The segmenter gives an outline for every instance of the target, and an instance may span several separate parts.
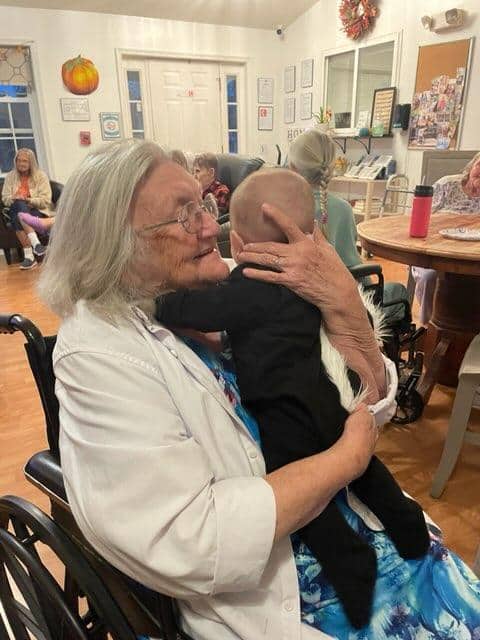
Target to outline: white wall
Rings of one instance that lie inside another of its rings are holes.
[[[34,72],[41,117],[47,149],[47,168],[51,177],[63,182],[90,149],[79,145],[79,130],[92,131],[92,147],[101,142],[98,112],[121,111],[115,52],[117,48],[179,54],[242,58],[247,59],[247,103],[248,153],[259,153],[263,150],[268,158],[275,156],[274,145],[278,138],[278,118],[274,119],[274,132],[257,132],[256,76],[276,76],[279,69],[278,55],[280,47],[278,39],[271,31],[93,13],[14,8],[1,6],[0,11],[0,44],[32,42]],[[73,97],[63,85],[60,70],[64,61],[79,54],[94,61],[100,75],[100,87],[88,96],[91,115],[91,122],[62,122],[59,98]],[[280,89],[276,81],[276,93]]]
[[[402,31],[402,51],[400,61],[397,98],[398,103],[411,103],[415,80],[418,50],[418,46],[432,44],[475,36],[480,37],[480,5],[478,0],[466,0],[456,5],[450,0],[430,0],[399,2],[395,0],[385,0],[378,4],[379,12],[374,28],[370,34],[362,39],[362,44],[392,33]],[[341,29],[341,23],[338,16],[338,0],[321,0],[287,28],[282,45],[281,62],[283,66],[297,64],[297,78],[299,77],[301,59],[314,57],[315,62],[313,96],[313,111],[317,111],[322,102],[323,94],[323,55],[326,50],[343,47],[352,44]],[[478,114],[480,103],[480,41],[474,45],[459,149],[480,149],[480,127],[478,123]],[[394,153],[400,171],[406,171],[413,182],[419,181],[422,158],[422,151],[407,151],[407,133],[395,132],[393,140],[383,140],[375,142],[375,149],[380,153]],[[454,6],[467,10],[468,17],[466,27],[439,34],[425,31],[420,22],[421,16],[438,13]],[[281,125],[280,138],[283,149],[288,148],[287,128],[305,128],[311,122],[299,120],[297,108],[297,122],[291,125]],[[348,155],[357,158],[362,149],[349,141]],[[283,101],[284,95],[282,90],[279,97],[279,118],[283,123]],[[297,106],[301,91],[297,80]]]

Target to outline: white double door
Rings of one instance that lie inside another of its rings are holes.
[[[206,61],[157,58],[124,58],[123,62],[125,79],[127,70],[137,70],[141,72],[142,97],[146,137],[170,148],[175,148],[196,153],[205,151],[218,152],[227,152],[229,127],[228,116],[228,100],[226,86],[227,78],[236,77],[237,124],[239,147],[241,152],[244,131],[240,131],[242,116],[244,112],[243,105],[239,98],[244,98],[244,69],[242,65],[232,65]]]

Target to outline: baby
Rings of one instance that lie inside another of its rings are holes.
[[[258,423],[263,451],[268,472],[331,447],[341,435],[348,413],[341,405],[339,391],[328,375],[322,361],[320,337],[321,314],[318,309],[283,286],[246,278],[242,273],[247,264],[239,264],[227,280],[211,288],[193,291],[181,291],[157,298],[157,319],[168,326],[206,331],[226,330],[230,342],[243,406],[250,411]],[[369,622],[376,572],[375,551],[346,522],[333,500],[321,514],[298,532],[302,539],[322,565],[326,577],[334,588],[352,625],[359,629]],[[308,183],[297,174],[285,169],[256,171],[240,184],[232,196],[230,210],[232,253],[235,259],[246,242],[286,241],[279,229],[262,215],[262,203],[267,202],[284,210],[306,234],[313,233],[315,203]],[[374,456],[364,474],[350,485],[350,489],[376,514],[403,558],[416,558],[425,554],[429,546],[429,538],[422,510],[416,502],[405,496],[386,467]],[[358,392],[358,375],[349,372],[352,384]]]

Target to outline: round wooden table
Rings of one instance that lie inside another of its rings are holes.
[[[438,270],[433,311],[425,343],[426,371],[419,390],[427,401],[436,381],[453,386],[457,384],[458,370],[465,351],[473,337],[480,332],[480,241],[473,242],[447,239],[439,234],[439,230],[455,227],[464,227],[480,231],[480,214],[435,213],[431,217],[429,232],[427,238],[410,238],[409,233],[410,217],[406,215],[383,217],[361,223],[357,227],[363,248],[373,254],[393,261]]]

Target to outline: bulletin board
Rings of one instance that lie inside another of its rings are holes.
[[[409,149],[456,149],[458,145],[459,131],[466,94],[466,82],[473,38],[419,47],[415,87],[410,118]]]

